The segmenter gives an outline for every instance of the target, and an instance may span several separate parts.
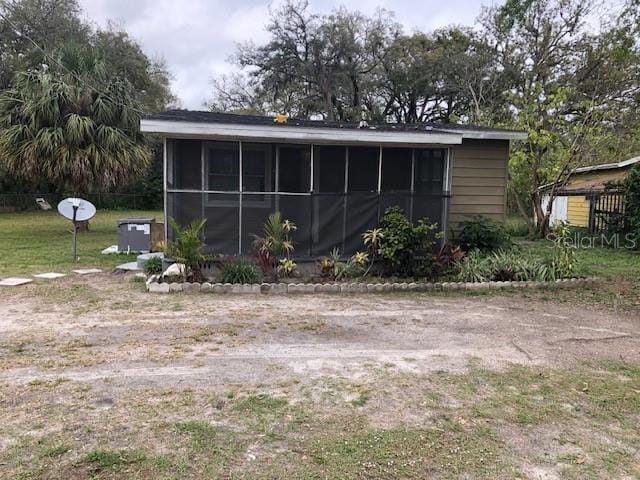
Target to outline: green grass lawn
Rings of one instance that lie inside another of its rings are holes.
[[[104,255],[100,253],[104,248],[117,243],[117,220],[123,218],[137,218],[154,217],[158,220],[162,219],[162,211],[121,210],[113,211],[99,210],[96,216],[90,223],[90,231],[78,235],[78,262],[72,262],[72,233],[71,222],[63,218],[56,211],[42,212],[0,213],[0,276],[23,274],[25,275],[50,271],[67,272],[74,268],[87,267],[112,268],[117,265],[134,259],[136,255]]]
[[[614,280],[619,279],[640,281],[640,251],[630,250],[623,248],[610,248],[596,247],[592,248],[582,247],[576,248],[576,258],[578,262],[577,270],[577,274],[583,276],[596,276],[602,278]],[[519,242],[522,248],[540,256],[547,256],[551,255],[553,244],[549,241],[544,240],[532,241],[523,241]]]

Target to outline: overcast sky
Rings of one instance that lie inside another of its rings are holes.
[[[255,0],[80,0],[87,17],[98,26],[105,26],[109,20],[115,21],[121,25],[140,43],[147,55],[164,57],[173,76],[172,89],[177,96],[181,107],[192,109],[204,109],[203,103],[211,96],[211,77],[231,71],[233,67],[226,59],[234,52],[236,43],[251,40],[259,44],[269,39],[264,27],[268,20],[269,3]],[[501,2],[497,0],[475,1],[471,0],[360,0],[326,1],[310,0],[311,11],[321,13],[328,12],[341,5],[370,14],[379,6],[395,12],[397,20],[404,26],[406,32],[417,30],[427,31],[450,24],[473,25],[475,19],[480,12],[481,6]]]

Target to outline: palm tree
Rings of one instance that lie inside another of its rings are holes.
[[[58,65],[67,67],[56,70],[52,68],[19,73],[12,88],[0,93],[0,159],[12,174],[26,178],[46,180],[57,186],[59,193],[64,191],[79,195],[116,186],[145,171],[151,163],[151,154],[139,130],[140,117],[130,84],[126,80],[109,78],[100,59],[85,51],[70,49],[61,53]]]

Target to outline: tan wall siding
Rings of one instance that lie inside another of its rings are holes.
[[[482,215],[497,221],[504,221],[506,209],[506,192],[507,170],[509,151],[509,142],[502,140],[477,140],[465,139],[462,145],[452,147],[452,180],[451,187],[452,195],[449,212],[449,229],[457,230],[460,223],[473,215]]]

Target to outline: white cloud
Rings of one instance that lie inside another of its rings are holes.
[[[269,39],[265,27],[268,22],[269,3],[257,0],[80,0],[87,17],[99,26],[105,26],[110,19],[118,22],[140,43],[147,54],[164,57],[173,76],[172,88],[185,108],[199,109],[210,96],[210,81],[213,76],[233,71],[235,67],[227,62],[228,58],[235,50],[237,44],[249,41],[263,43]],[[398,21],[405,26],[405,31],[430,30],[454,23],[472,25],[482,5],[474,0],[450,0],[446,3],[430,0],[419,2],[412,0],[383,0],[376,2],[365,0],[326,1],[310,0],[311,11],[326,13],[341,5],[371,15],[379,6],[395,12]]]

